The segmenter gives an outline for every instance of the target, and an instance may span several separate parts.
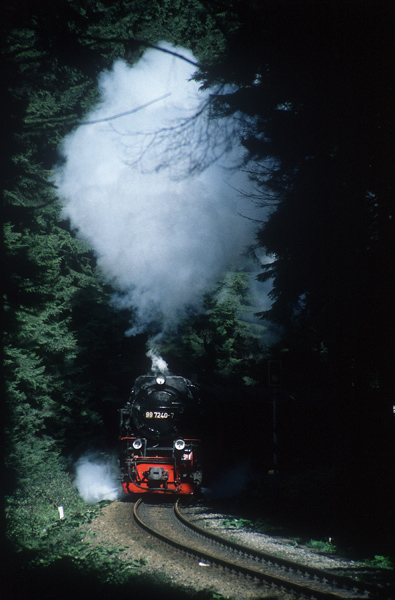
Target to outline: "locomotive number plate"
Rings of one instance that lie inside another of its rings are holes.
[[[151,418],[158,419],[171,419],[174,417],[174,413],[163,412],[157,411],[147,411],[145,414],[145,418],[148,419],[153,419]]]

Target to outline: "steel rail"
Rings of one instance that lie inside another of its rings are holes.
[[[330,584],[339,586],[349,590],[362,593],[367,592],[377,594],[378,590],[377,586],[362,582],[343,575],[337,574],[281,557],[259,550],[229,539],[210,531],[206,528],[201,527],[192,522],[180,512],[179,503],[178,499],[175,508],[175,513],[178,519],[186,526],[192,529],[197,533],[210,539],[216,542],[230,547],[242,554],[246,554],[263,561],[282,567],[291,571],[300,572],[304,573],[313,578],[317,578]]]
[[[133,511],[134,517],[139,526],[162,541],[189,555],[192,555],[210,562],[221,566],[226,569],[239,572],[248,577],[259,580],[283,590],[299,594],[303,598],[309,597],[318,600],[340,600],[349,598],[349,596],[328,591],[320,590],[308,584],[299,583],[279,576],[275,576],[262,570],[251,568],[225,559],[221,557],[179,542],[150,527],[147,523],[144,522],[138,514],[138,508],[144,500],[141,498],[135,503]],[[227,539],[217,536],[223,546],[233,547],[234,542],[229,543]],[[183,517],[185,524],[189,525],[188,521]],[[298,564],[299,568],[304,566]],[[276,558],[271,556],[272,559]]]

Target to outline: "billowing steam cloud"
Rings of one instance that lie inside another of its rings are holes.
[[[81,497],[87,502],[93,504],[106,499],[111,500],[115,500],[121,496],[121,487],[119,481],[119,467],[115,459],[104,459],[96,453],[91,453],[81,457],[76,464],[76,477],[75,484]]]
[[[195,69],[191,64],[168,54],[152,49],[132,68],[120,60],[100,76],[99,85],[102,100],[79,128],[64,140],[62,151],[65,163],[55,171],[55,178],[64,208],[63,212],[79,235],[93,246],[101,269],[116,291],[114,302],[133,311],[133,327],[129,333],[134,334],[147,330],[156,333],[177,324],[179,318],[200,307],[202,292],[221,275],[228,266],[238,262],[245,247],[253,241],[253,223],[237,213],[258,218],[250,201],[242,197],[234,188],[245,190],[248,184],[227,167],[241,157],[240,148],[227,155],[226,164],[221,160],[201,172],[190,162],[190,156],[201,157],[201,167],[209,157],[210,148],[215,146],[214,126],[205,116],[191,121],[187,127],[176,127],[194,114],[206,97],[191,78]],[[226,143],[226,136],[218,130],[219,145]],[[177,49],[179,53],[193,60],[189,51]],[[189,170],[194,172],[187,177],[179,177]]]

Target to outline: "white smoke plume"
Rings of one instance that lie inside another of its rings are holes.
[[[166,362],[161,356],[157,355],[151,347],[148,351],[146,355],[150,358],[152,362],[151,370],[155,375],[162,374],[167,375],[169,372],[168,366]]]
[[[115,459],[104,459],[97,453],[91,453],[83,456],[76,462],[76,477],[75,484],[81,497],[87,502],[93,504],[105,499],[112,500],[116,500],[121,496],[122,490],[119,480],[119,467]]]
[[[190,79],[195,70],[192,64],[151,48],[133,68],[121,60],[116,61],[111,70],[102,73],[99,82],[101,101],[74,132],[65,138],[62,148],[63,165],[54,170],[59,197],[64,207],[63,213],[79,236],[93,247],[101,270],[116,292],[113,299],[117,306],[130,309],[133,314],[130,336],[147,331],[154,333],[176,327],[180,318],[201,307],[202,294],[209,284],[215,282],[228,267],[238,263],[246,246],[253,242],[255,226],[251,219],[262,217],[252,203],[233,188],[247,190],[248,176],[237,174],[229,167],[242,157],[240,147],[202,171],[180,178],[190,168],[189,157],[194,154],[201,157],[201,166],[209,162],[207,140],[215,140],[213,121],[205,117],[178,133],[172,129],[182,120],[193,115],[205,100],[207,92],[199,92],[199,84]],[[184,49],[176,50],[193,61],[193,55]],[[141,107],[136,113],[124,114]],[[217,130],[218,139],[224,136]],[[241,218],[240,213],[251,218]]]

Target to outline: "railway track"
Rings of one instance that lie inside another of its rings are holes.
[[[198,526],[187,519],[181,512],[179,504],[149,504],[140,500],[134,505],[134,517],[139,526],[149,533],[190,556],[196,557],[201,564],[220,567],[228,572],[240,574],[250,580],[258,582],[278,591],[287,592],[297,598],[313,598],[317,600],[341,600],[346,599],[363,600],[389,599],[385,591],[373,586],[358,582],[350,578],[334,574],[266,553],[226,539]]]

